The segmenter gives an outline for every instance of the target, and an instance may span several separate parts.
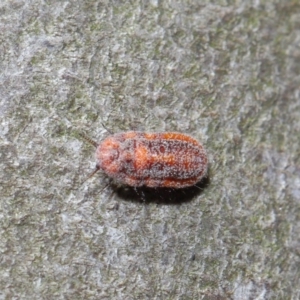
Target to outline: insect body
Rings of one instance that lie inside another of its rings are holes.
[[[135,187],[141,186],[154,187],[183,188],[194,185],[198,182],[206,175],[208,163],[206,152],[201,144],[190,136],[180,133],[173,132],[155,133],[149,133],[130,131],[111,135],[98,144],[92,142],[97,148],[96,152],[97,168],[102,170],[110,177],[122,183]]]

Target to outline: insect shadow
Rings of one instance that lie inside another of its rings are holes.
[[[208,175],[199,182],[193,186],[179,189],[158,187],[159,188],[139,187],[135,188],[130,186],[112,186],[115,193],[122,199],[126,201],[133,202],[138,202],[155,203],[165,205],[179,205],[186,202],[190,202],[193,198],[202,193],[205,188],[209,185],[210,180]]]

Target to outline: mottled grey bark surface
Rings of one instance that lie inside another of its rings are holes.
[[[2,0],[0,6],[0,276],[0,299],[283,299],[300,299],[300,294],[300,87],[300,1],[143,1],[58,1]],[[168,202],[168,193],[156,191],[149,201],[140,201],[141,196],[120,193],[101,172],[82,184],[95,165],[94,149],[77,136],[78,130],[98,141],[108,135],[102,124],[114,132],[132,129],[151,131],[178,131],[187,133],[204,143],[210,159],[209,182],[205,188],[188,199],[180,192],[173,202]]]

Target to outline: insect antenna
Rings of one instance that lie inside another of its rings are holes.
[[[79,132],[78,135],[81,137],[96,148],[97,148],[99,144],[84,134]]]
[[[86,181],[92,177],[100,170],[100,166],[98,165],[97,164],[94,170],[94,171],[91,172],[88,176],[82,183],[82,184],[86,182]]]

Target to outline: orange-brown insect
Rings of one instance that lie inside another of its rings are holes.
[[[95,172],[92,175],[100,169],[104,171],[108,176],[122,183],[135,187],[143,186],[152,187],[183,188],[191,186],[197,183],[206,175],[208,163],[206,152],[203,147],[198,141],[187,135],[180,133],[173,132],[157,133],[150,133],[130,131],[111,135],[98,144],[90,140],[89,141],[97,148],[96,153],[97,164]]]

